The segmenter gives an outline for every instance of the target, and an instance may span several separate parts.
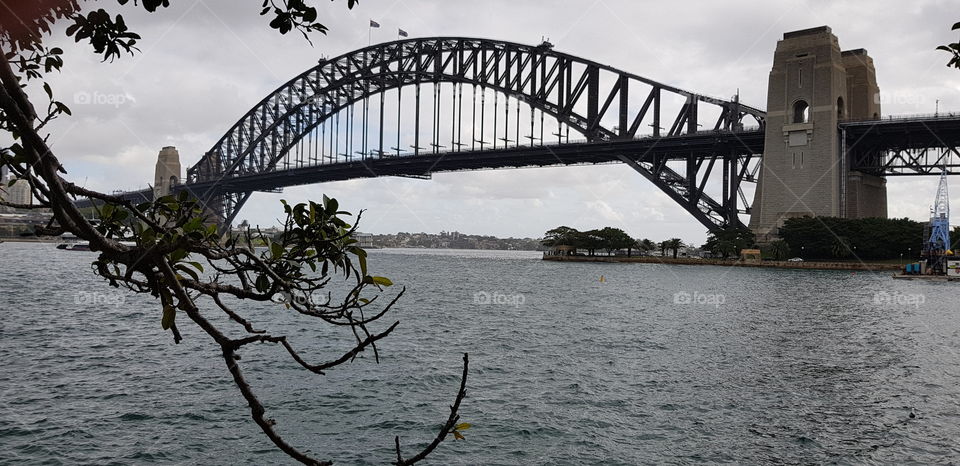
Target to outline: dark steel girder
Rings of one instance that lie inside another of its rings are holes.
[[[748,168],[752,155],[734,155],[761,153],[764,137],[764,132],[757,130],[735,134],[721,132],[688,136],[588,142],[543,146],[525,146],[494,150],[472,151],[370,159],[251,174],[214,181],[193,183],[177,188],[188,190],[199,198],[222,196],[229,198],[248,196],[251,191],[268,191],[290,186],[382,176],[420,176],[450,171],[613,163],[627,163],[656,184],[670,184],[671,197],[705,225],[741,225],[737,213],[749,213],[749,206],[739,186],[743,181],[752,181]],[[719,203],[703,194],[714,165],[719,162],[724,166],[724,192]],[[694,186],[668,166],[667,162],[687,162],[687,175],[699,180]]]
[[[879,176],[902,176],[940,174],[943,169],[952,174],[960,174],[960,115],[942,115],[909,117],[890,119],[840,123],[840,129],[850,162],[851,169]]]

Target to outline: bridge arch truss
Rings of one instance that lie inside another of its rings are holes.
[[[527,162],[522,158],[534,148],[544,148],[561,155],[572,144],[586,142],[604,156],[568,158],[557,155],[555,164],[625,162],[661,189],[711,230],[728,225],[742,226],[737,214],[749,212],[740,183],[756,179],[750,163],[761,153],[765,112],[739,103],[696,94],[588,60],[557,52],[548,44],[532,46],[494,40],[461,38],[422,38],[375,45],[323,61],[284,84],[245,114],[187,173],[186,185],[205,201],[228,225],[255,189],[242,182],[262,175],[288,173],[360,162],[369,168],[386,159],[435,157],[432,171],[444,171],[459,155],[507,151],[516,157],[505,166],[546,165],[543,159]],[[722,162],[723,180],[709,183],[722,187],[718,201],[706,194],[708,182],[717,161]],[[306,184],[304,180],[291,175],[289,184]],[[573,131],[586,141],[570,140]],[[429,175],[430,171],[405,175]]]

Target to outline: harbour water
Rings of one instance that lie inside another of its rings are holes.
[[[277,346],[262,345],[243,351],[243,368],[288,442],[339,464],[387,464],[393,457],[393,437],[399,434],[408,454],[430,439],[445,418],[458,386],[462,353],[470,353],[471,367],[461,420],[472,424],[463,441],[445,441],[425,464],[497,464],[946,463],[960,459],[960,328],[956,284],[894,281],[887,274],[646,264],[544,262],[538,253],[418,250],[371,250],[370,268],[407,288],[392,316],[401,326],[379,345],[380,365],[370,353],[322,377],[299,370]],[[88,269],[93,253],[56,250],[52,245],[3,243],[0,252],[6,265],[0,277],[4,314],[0,324],[0,464],[290,464],[255,426],[213,343],[185,320],[180,326],[186,339],[178,346],[160,327],[160,310],[154,299],[111,289]],[[274,334],[284,334],[315,361],[332,359],[349,348],[349,334],[294,316],[280,306],[245,304],[237,309]]]

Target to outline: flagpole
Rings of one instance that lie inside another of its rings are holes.
[[[372,29],[375,28],[380,28],[380,24],[371,19],[369,20],[368,35],[368,47],[373,44],[372,43]]]

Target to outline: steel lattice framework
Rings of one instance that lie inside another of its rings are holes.
[[[187,173],[187,186],[229,225],[253,191],[326,180],[388,175],[423,175],[448,170],[610,162],[625,162],[660,188],[710,229],[743,224],[736,214],[749,212],[740,184],[755,179],[748,165],[762,153],[764,112],[732,100],[715,99],[669,86],[588,60],[555,51],[549,43],[533,46],[493,40],[462,38],[422,38],[379,44],[324,61],[284,84],[243,116]],[[716,161],[723,166],[722,196],[717,201],[704,192]],[[570,130],[585,137],[588,149],[570,156]],[[412,151],[403,150],[401,124],[413,120]],[[387,127],[394,116],[388,100],[396,96],[396,130]],[[557,137],[556,144],[545,143],[547,119],[553,121],[550,135]],[[415,118],[403,119],[402,109],[415,106]],[[521,132],[521,106],[529,118]],[[667,165],[667,161],[686,164],[679,171]],[[430,130],[429,143],[420,139],[425,127]],[[420,111],[423,103],[433,103],[431,112]],[[477,88],[480,92],[480,120],[477,116]],[[429,124],[421,125],[422,114],[432,117]],[[412,103],[401,103],[402,94],[413,98]],[[420,88],[432,85],[432,97]]]
[[[867,121],[841,122],[840,129],[852,169],[877,175],[888,176],[933,175],[944,171],[949,174],[960,174],[960,114],[942,114],[938,115],[907,116]]]

